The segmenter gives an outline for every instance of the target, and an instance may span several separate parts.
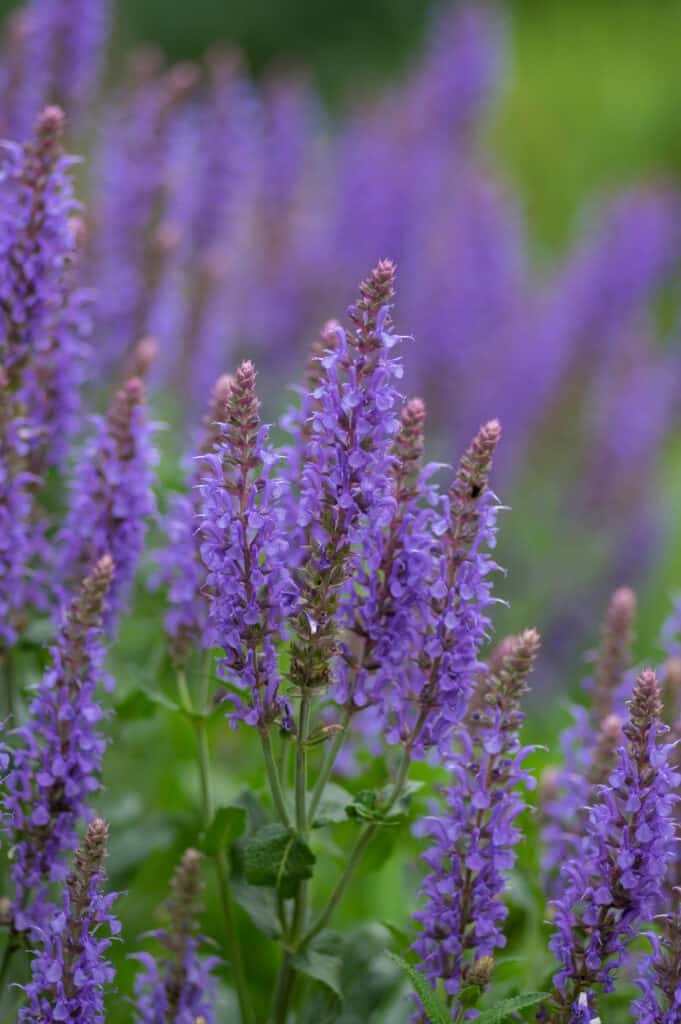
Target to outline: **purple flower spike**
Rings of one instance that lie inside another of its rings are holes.
[[[78,419],[78,391],[83,376],[84,336],[88,328],[85,312],[85,293],[75,286],[74,262],[82,233],[69,172],[74,161],[62,152],[64,116],[58,107],[48,107],[39,117],[34,138],[22,146],[8,145],[0,170],[0,262],[4,268],[0,288],[0,358],[7,373],[10,389],[23,410],[25,443],[30,447],[32,469],[62,462]]]
[[[433,524],[434,544],[429,584],[429,603],[423,628],[426,634],[408,690],[403,694],[397,724],[400,739],[408,744],[416,756],[422,756],[427,749],[436,748],[445,759],[449,754],[451,734],[462,718],[481,666],[478,652],[488,633],[489,623],[486,609],[492,601],[490,574],[497,567],[484,549],[495,544],[498,502],[488,485],[493,456],[501,434],[500,424],[494,420],[483,426],[462,458],[448,495],[440,504],[440,513]]]
[[[102,611],[115,569],[110,556],[103,556],[86,579],[66,611],[51,656],[51,662],[31,704],[27,723],[16,731],[19,741],[7,783],[6,809],[14,856],[11,869],[14,891],[12,906],[16,931],[44,926],[48,883],[63,880],[68,872],[63,855],[77,845],[76,825],[88,814],[87,804],[91,794],[97,790],[105,741],[96,727],[104,714],[96,697],[96,688],[103,679]]]
[[[101,887],[105,879],[104,862],[107,850],[108,828],[104,819],[97,817],[89,824],[82,843],[75,852],[73,869],[65,882],[62,906],[54,911],[36,938],[37,945],[31,965],[31,978],[24,988],[26,1003],[19,1011],[19,1024],[42,1024],[46,1021],[67,1022],[86,1021],[90,1024],[104,1024],[104,993],[113,980],[115,971],[103,955],[120,929],[120,924],[110,911],[117,894],[104,894]]]
[[[363,560],[376,569],[381,555],[373,541],[377,531],[389,525],[394,507],[393,443],[398,424],[395,409],[398,397],[393,381],[401,375],[401,364],[389,354],[399,338],[392,334],[390,314],[395,268],[391,261],[381,261],[360,287],[360,299],[348,311],[353,330],[336,329],[334,344],[320,357],[319,383],[304,403],[309,411],[309,422],[301,438],[304,442],[298,513],[298,548],[305,555],[297,573],[300,590],[300,609],[293,623],[294,638],[291,645],[291,678],[297,689],[325,690],[332,682],[330,668],[338,641],[338,612],[346,582],[354,571],[361,572]]]
[[[199,958],[198,919],[201,913],[200,853],[190,848],[184,854],[172,880],[171,896],[168,902],[169,921],[167,927],[153,933],[164,949],[163,955],[159,960],[148,954],[138,954],[134,956],[143,966],[135,981],[136,1005],[135,1024],[165,1024],[169,1021],[179,1024],[193,1024],[200,1019],[206,1024],[213,1024],[216,983],[211,971],[218,963],[217,957]]]
[[[255,371],[250,361],[240,364],[229,392],[223,434],[212,453],[201,457],[205,469],[200,487],[201,556],[207,570],[208,622],[205,645],[222,647],[224,654],[218,662],[218,673],[236,692],[229,696],[235,707],[230,717],[233,724],[240,720],[265,729],[273,720],[289,718],[288,704],[279,696],[279,675],[276,645],[282,634],[284,619],[295,593],[287,565],[288,549],[282,501],[284,481],[272,472],[278,458],[267,442],[267,428],[261,425],[255,386]]]
[[[169,543],[159,554],[160,568],[159,578],[168,588],[169,608],[165,622],[174,662],[180,668],[184,666],[192,647],[202,643],[206,633],[208,621],[208,607],[205,594],[206,570],[200,558],[201,536],[197,529],[201,498],[199,486],[204,468],[200,460],[194,462],[187,481],[188,493],[175,495],[164,524]],[[230,375],[224,374],[216,381],[204,426],[204,434],[199,445],[199,455],[208,455],[219,445],[222,435],[222,423],[225,419],[227,403],[233,379]]]
[[[642,993],[641,997],[633,1002],[632,1011],[638,1024],[676,1024],[681,1010],[681,892],[677,889],[673,895],[673,910],[663,917],[661,924],[661,934],[651,932],[648,937],[652,945],[652,954],[644,958],[637,970],[637,983]]]
[[[106,419],[93,417],[93,435],[87,443],[73,481],[69,511],[61,533],[60,578],[68,583],[82,576],[85,568],[106,553],[110,553],[116,565],[116,574],[106,602],[104,621],[107,632],[113,635],[119,615],[125,610],[144,542],[148,518],[156,511],[152,488],[156,453],[151,444],[149,427],[144,416],[144,389],[140,379],[132,378],[117,392]]]
[[[422,643],[422,623],[428,614],[430,596],[428,582],[432,564],[434,506],[438,497],[429,481],[433,467],[423,467],[425,404],[417,397],[406,403],[402,410],[399,429],[394,441],[392,473],[395,499],[388,527],[377,527],[371,531],[371,547],[377,554],[371,567],[364,565],[355,573],[344,596],[342,612],[357,642],[343,644],[335,697],[342,701],[351,714],[364,707],[371,706],[384,724],[393,722],[396,710],[409,679],[410,663],[417,655]]]
[[[414,916],[421,922],[423,930],[413,947],[422,960],[424,972],[433,987],[441,978],[449,995],[456,996],[461,988],[474,983],[484,988],[493,972],[493,951],[504,946],[503,923],[508,913],[501,898],[505,888],[505,876],[515,862],[514,848],[521,837],[514,821],[525,806],[520,789],[531,786],[533,780],[521,764],[532,748],[522,748],[517,734],[524,718],[518,707],[541,642],[535,630],[529,630],[514,639],[498,670],[483,677],[476,707],[469,716],[468,726],[457,734],[457,749],[450,761],[454,783],[447,792],[447,811],[443,816],[426,819],[426,828],[433,845],[423,857],[431,869],[423,884],[426,906]]]
[[[555,902],[556,930],[549,945],[561,965],[554,978],[553,1009],[550,1018],[553,1024],[572,1024],[580,1019],[580,1000],[595,1012],[596,991],[612,992],[615,972],[624,959],[628,943],[657,912],[667,868],[674,855],[673,792],[681,778],[670,766],[671,745],[660,742],[667,729],[660,721],[661,703],[655,672],[646,669],[638,677],[629,706],[629,719],[624,728],[624,741],[617,753],[617,763],[606,784],[598,787],[596,800],[588,812],[588,823],[575,857],[562,869],[563,892]]]
[[[584,683],[590,699],[588,710],[581,705],[573,708],[574,722],[561,735],[561,747],[564,757],[563,767],[549,769],[541,789],[543,822],[542,834],[544,845],[543,865],[547,890],[552,895],[556,895],[559,869],[577,853],[586,823],[586,807],[591,804],[594,787],[605,783],[615,765],[615,750],[619,743],[619,733],[622,727],[622,690],[627,685],[632,656],[632,639],[636,605],[635,594],[628,588],[620,588],[612,595],[603,626],[600,646],[595,660],[593,678]]]

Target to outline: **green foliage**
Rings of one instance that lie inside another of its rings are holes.
[[[247,882],[255,886],[268,886],[274,888],[284,897],[293,897],[300,882],[312,877],[314,864],[316,859],[309,846],[294,830],[278,824],[270,824],[259,829],[246,843],[244,861],[244,874]]]
[[[202,848],[208,855],[216,855],[225,849],[245,831],[247,817],[246,812],[242,807],[232,806],[218,808],[203,837]]]
[[[484,1011],[476,1018],[479,1024],[500,1024],[513,1017],[522,1010],[535,1006],[546,1000],[550,994],[545,992],[530,992],[507,999]]]
[[[446,1005],[433,990],[420,972],[412,965],[403,959],[392,953],[387,954],[406,974],[421,1002],[422,1006],[430,1024],[451,1024],[452,1019],[451,1014]]]

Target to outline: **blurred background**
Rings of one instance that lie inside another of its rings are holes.
[[[545,636],[530,735],[556,734],[560,717],[542,714],[549,694],[556,707],[583,673],[611,590],[632,583],[640,595],[637,654],[655,660],[660,627],[681,584],[681,325],[679,295],[681,260],[681,2],[671,0],[517,0],[439,4],[409,0],[139,0],[81,0],[83,38],[64,38],[57,20],[43,36],[31,27],[30,12],[41,5],[0,2],[5,31],[0,86],[0,134],[17,139],[27,135],[36,109],[48,99],[63,102],[69,118],[70,148],[85,157],[76,174],[85,209],[84,283],[94,288],[91,402],[103,406],[109,385],[131,366],[137,341],[153,335],[159,353],[148,373],[155,411],[171,428],[162,434],[161,482],[167,487],[182,486],[181,457],[190,453],[212,381],[246,355],[255,359],[267,419],[276,423],[292,396],[284,382],[301,380],[308,352],[325,320],[342,315],[360,280],[381,256],[398,261],[397,331],[406,334],[404,391],[427,398],[432,457],[454,463],[481,422],[498,415],[505,431],[494,483],[503,503],[498,561],[510,571],[497,587],[499,634],[535,623]],[[188,807],[196,794],[192,737],[182,724],[127,695],[134,680],[155,687],[169,670],[158,634],[159,600],[143,586],[114,658],[120,697],[116,725],[127,741],[111,747],[107,769],[117,885],[130,890],[128,934],[145,929],[175,858],[196,830]],[[347,918],[378,904],[390,919],[403,868],[394,863],[359,886]],[[219,722],[213,740],[225,762],[242,755],[240,744]],[[173,753],[173,765],[148,763],[161,738]],[[234,798],[233,779],[221,775],[218,801]],[[270,964],[256,964],[266,989]],[[256,784],[260,764],[245,760]]]

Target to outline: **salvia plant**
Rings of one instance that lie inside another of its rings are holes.
[[[0,157],[0,827],[0,1020],[39,1024],[250,1024],[503,1022],[678,1024],[681,1020],[681,617],[677,605],[661,633],[662,656],[640,665],[634,654],[636,596],[628,586],[614,589],[582,689],[556,746],[547,688],[526,708],[534,668],[545,656],[537,629],[495,637],[493,609],[513,593],[495,556],[498,524],[513,520],[498,497],[523,451],[543,443],[546,423],[567,381],[594,366],[586,407],[590,456],[574,506],[624,495],[634,507],[646,462],[672,417],[671,353],[654,349],[648,307],[676,261],[676,200],[648,193],[621,197],[538,300],[526,297],[516,217],[480,169],[475,130],[495,82],[499,28],[490,14],[466,7],[436,31],[426,58],[396,91],[359,110],[324,145],[321,109],[303,80],[272,79],[256,90],[233,53],[212,52],[205,68],[167,67],[150,51],[131,58],[122,94],[84,104],[100,78],[110,16],[106,2],[51,0],[21,8],[9,24],[1,68],[3,147]],[[166,386],[203,408],[178,472],[147,403]],[[272,391],[317,316],[300,384],[268,423]],[[624,398],[634,373],[643,377],[656,415],[634,417],[626,452],[615,422],[633,412]],[[64,149],[65,132],[96,141],[86,164],[90,208],[75,198],[75,162]],[[470,434],[450,465],[429,460],[443,446],[444,424]],[[363,259],[370,268],[343,318],[327,320]],[[444,201],[453,174],[461,193]]]

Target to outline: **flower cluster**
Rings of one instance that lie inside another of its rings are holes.
[[[11,874],[14,890],[12,904],[14,928],[19,932],[44,926],[50,883],[66,878],[65,853],[76,846],[78,822],[88,815],[88,798],[99,788],[104,739],[97,728],[104,712],[95,693],[103,678],[103,654],[102,618],[106,596],[112,584],[114,565],[108,554],[99,560],[65,611],[56,642],[51,651],[51,661],[31,703],[26,723],[17,729],[19,743],[13,755],[4,804],[13,851]]]
[[[206,573],[200,555],[201,536],[197,529],[197,516],[200,510],[200,482],[204,468],[200,459],[193,464],[187,478],[188,493],[174,495],[163,524],[168,540],[167,546],[159,552],[160,571],[159,578],[168,588],[168,610],[165,623],[175,665],[184,667],[191,645],[201,645],[206,634],[207,618],[207,601],[203,591]],[[229,375],[223,374],[215,384],[204,426],[204,433],[198,445],[199,456],[209,455],[220,441],[232,379]]]
[[[219,645],[225,652],[218,665],[221,677],[237,691],[229,696],[234,706],[232,720],[242,719],[261,728],[276,719],[289,717],[287,704],[280,696],[276,644],[282,633],[283,620],[295,594],[287,564],[288,544],[283,522],[284,479],[270,473],[278,458],[267,442],[267,428],[261,425],[255,388],[255,372],[251,362],[244,362],[237,370],[227,396],[223,433],[211,453],[202,457],[205,470],[200,487],[201,557],[207,570],[206,587],[209,602],[208,625],[204,640],[207,646]]]
[[[673,793],[681,778],[669,767],[670,745],[663,742],[665,728],[660,721],[661,704],[655,672],[646,669],[638,676],[629,706],[629,719],[624,728],[624,741],[618,749],[616,764],[606,783],[597,788],[597,799],[589,810],[585,832],[574,857],[565,864],[561,874],[563,889],[555,904],[556,929],[550,945],[561,967],[554,979],[554,1016],[556,1024],[571,1024],[579,996],[585,996],[591,1009],[599,988],[612,992],[614,972],[623,960],[628,943],[644,923],[656,914],[668,864],[675,855],[672,813]]]
[[[586,823],[585,810],[590,804],[594,787],[605,783],[615,763],[615,756],[623,724],[623,694],[632,657],[631,648],[635,609],[635,596],[629,588],[620,588],[612,595],[603,626],[600,648],[595,659],[593,677],[585,681],[584,688],[589,701],[588,707],[579,705],[572,708],[574,722],[561,736],[563,763],[560,769],[550,768],[544,777],[542,791],[544,858],[543,868],[549,888],[556,886],[559,868],[576,853]]]
[[[139,379],[132,378],[116,393],[106,418],[94,417],[91,426],[92,433],[87,442],[72,482],[70,506],[61,532],[58,569],[61,585],[68,585],[82,576],[84,569],[106,553],[112,557],[116,566],[116,574],[106,600],[104,620],[107,632],[114,633],[117,618],[126,605],[144,543],[147,520],[156,509],[151,485],[156,454],[151,444],[150,429],[145,419],[143,385]]]
[[[194,1024],[199,1017],[207,1024],[214,1024],[215,980],[210,972],[218,963],[217,957],[212,956],[201,959],[198,955],[200,940],[197,932],[200,913],[200,855],[195,849],[188,849],[183,855],[172,880],[170,897],[167,907],[169,920],[166,928],[153,932],[164,950],[163,957],[159,960],[147,953],[136,954],[135,958],[143,965],[136,978],[136,1024],[163,1024],[171,1019],[176,1024]]]
[[[62,152],[64,116],[58,107],[48,107],[39,117],[34,138],[22,146],[10,144],[0,167],[0,259],[6,268],[0,288],[0,354],[19,413],[25,420],[23,435],[30,447],[32,467],[62,462],[77,420],[79,388],[83,373],[84,294],[76,285],[73,268],[79,242],[78,206],[75,201],[69,172],[74,161]]]
[[[62,906],[56,909],[36,937],[37,947],[31,963],[31,978],[24,988],[26,1001],[19,1011],[19,1024],[41,1024],[45,1021],[87,1021],[93,1024],[104,1024],[104,994],[114,977],[114,970],[104,955],[111,942],[111,938],[120,932],[120,924],[110,911],[117,894],[103,892],[102,886],[106,877],[104,868],[108,834],[107,823],[101,818],[94,818],[88,826],[82,842],[74,854],[73,868],[64,885]]]
[[[527,678],[539,648],[539,635],[530,629],[509,643],[508,652],[495,670],[483,675],[465,727],[456,732],[456,748],[448,766],[453,781],[446,794],[446,813],[425,820],[425,831],[433,843],[423,858],[431,869],[423,882],[424,907],[415,915],[423,930],[414,945],[428,980],[434,985],[442,978],[447,994],[455,997],[465,985],[487,986],[493,965],[492,953],[505,945],[503,925],[507,912],[502,899],[507,874],[515,862],[514,848],[522,837],[515,820],[525,806],[521,791],[523,786],[532,787],[533,780],[522,764],[531,748],[522,747],[517,734],[523,718],[518,701],[527,689]]]

